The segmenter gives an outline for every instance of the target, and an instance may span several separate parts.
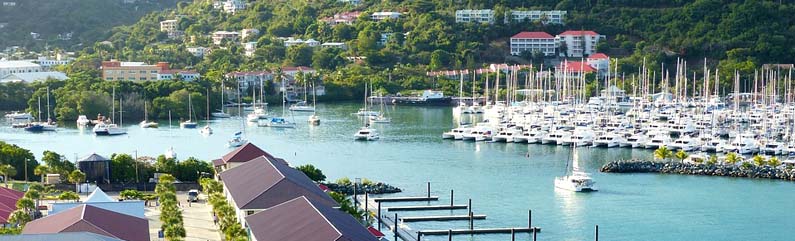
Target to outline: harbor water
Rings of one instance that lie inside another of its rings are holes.
[[[56,151],[71,160],[94,153],[109,156],[112,152],[143,156],[158,156],[173,147],[180,159],[191,156],[206,160],[215,159],[230,151],[225,142],[245,126],[245,137],[261,148],[296,165],[311,163],[323,170],[331,181],[341,177],[362,178],[384,182],[401,188],[405,191],[394,196],[412,196],[425,195],[427,181],[432,183],[432,195],[440,196],[440,201],[431,203],[437,205],[449,203],[449,191],[454,188],[456,204],[466,204],[471,197],[475,214],[486,214],[488,219],[475,221],[475,228],[526,227],[527,211],[532,208],[533,225],[543,228],[538,240],[593,240],[594,225],[599,225],[601,240],[793,240],[789,232],[795,225],[795,220],[791,216],[795,206],[795,184],[781,181],[694,176],[647,174],[607,174],[598,172],[599,167],[610,160],[636,158],[651,158],[652,150],[617,148],[581,148],[578,152],[581,167],[593,175],[600,191],[591,193],[570,193],[556,190],[553,185],[554,178],[563,174],[571,154],[571,148],[551,145],[473,142],[443,140],[440,134],[466,118],[454,120],[451,107],[423,107],[387,106],[393,123],[373,125],[381,133],[381,139],[373,142],[355,142],[352,136],[363,122],[353,114],[362,104],[320,104],[317,108],[322,123],[318,126],[307,126],[307,114],[294,114],[297,129],[277,130],[246,123],[241,119],[214,120],[210,122],[215,134],[203,137],[197,129],[180,129],[176,120],[170,129],[168,122],[160,122],[159,129],[141,129],[135,124],[128,126],[128,135],[110,137],[94,136],[90,129],[80,130],[71,123],[55,132],[29,133],[6,124],[0,126],[0,140],[29,149],[39,158],[44,150]],[[407,223],[407,228],[413,230],[469,228],[467,221]],[[510,234],[495,235],[455,236],[454,240],[510,240]],[[466,210],[399,213],[407,216],[465,214]],[[423,237],[423,240],[447,240],[447,236]],[[518,240],[531,240],[531,234],[516,235]],[[391,203],[386,205],[421,205],[426,203]],[[279,108],[271,113],[282,113]]]

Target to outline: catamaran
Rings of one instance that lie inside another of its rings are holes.
[[[572,151],[572,161],[571,170],[567,170],[567,175],[555,178],[554,184],[556,188],[566,190],[577,192],[596,191],[595,183],[591,177],[587,172],[580,170],[578,162],[577,147],[578,146],[574,145]]]

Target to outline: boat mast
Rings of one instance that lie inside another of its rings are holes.
[[[114,123],[115,121],[115,85],[112,89],[112,114],[111,123]]]
[[[50,112],[50,93],[49,86],[47,86],[47,122],[49,123],[51,121]]]

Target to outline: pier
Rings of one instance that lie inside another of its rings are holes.
[[[372,198],[366,193],[362,196],[354,196],[354,201],[357,206],[363,209],[368,213],[367,219],[374,218],[377,223],[376,227],[380,230],[385,227],[390,231],[396,240],[409,241],[421,241],[423,236],[448,235],[451,240],[453,235],[509,234],[511,234],[513,241],[516,233],[532,233],[535,241],[537,233],[540,233],[541,228],[532,226],[532,211],[528,209],[528,215],[527,226],[519,227],[501,227],[475,228],[475,220],[484,220],[487,216],[484,214],[474,214],[472,210],[472,201],[470,198],[467,205],[456,205],[454,202],[454,191],[450,190],[450,204],[441,205],[396,206],[386,207],[382,207],[382,203],[396,202],[438,201],[439,197],[430,195],[430,183],[428,183],[428,189],[425,197],[406,197]],[[401,223],[420,222],[429,222],[432,221],[440,222],[451,221],[468,221],[468,228],[462,229],[434,230],[420,230],[416,231],[405,228]],[[466,208],[468,213],[461,215],[444,215],[414,216],[400,217],[396,211],[416,211],[439,210],[461,210]],[[382,209],[394,213],[387,215],[382,215]],[[375,212],[375,215],[370,215],[370,211]]]

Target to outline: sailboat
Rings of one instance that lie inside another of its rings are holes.
[[[309,106],[307,102],[307,92],[306,83],[304,83],[304,100],[290,106],[289,109],[290,111],[303,112],[312,112],[316,111],[314,106]],[[313,92],[314,92],[314,88],[313,87]],[[314,97],[314,93],[313,94]]]
[[[243,131],[239,131],[235,133],[231,139],[227,141],[227,146],[230,147],[234,148],[235,147],[239,147],[249,142],[245,139],[243,137],[243,132],[245,129],[244,121],[241,118],[241,128]],[[237,94],[238,98],[238,103],[240,103],[240,96],[239,89],[240,91],[240,86],[238,86],[237,90],[238,90]],[[238,105],[238,110],[239,116],[243,117],[242,116],[242,110],[240,105]]]
[[[149,121],[148,119],[148,115],[147,102],[145,100],[145,104],[144,108],[145,112],[144,116],[146,118],[138,124],[142,128],[156,128],[158,127],[158,123],[153,121]]]
[[[316,97],[315,86],[313,82],[312,86],[313,94],[313,111],[312,115],[309,116],[308,121],[311,125],[319,125],[320,123],[320,119],[317,114],[316,111]]]
[[[567,171],[567,175],[565,176],[555,178],[555,187],[560,189],[577,192],[596,191],[595,182],[590,176],[590,174],[581,170],[580,170],[578,162],[577,147],[575,143],[572,150],[572,169]]]
[[[122,117],[122,111],[123,107],[122,102],[120,97],[120,124],[118,125],[112,122],[115,117],[115,88],[114,86],[112,97],[112,116],[110,120],[104,119],[99,120],[99,122],[93,127],[92,131],[97,135],[110,135],[108,136],[116,135],[120,135],[127,134],[127,129],[119,126],[123,124]]]
[[[376,129],[370,128],[370,124],[367,123],[367,119],[365,117],[364,122],[364,126],[359,129],[354,135],[354,140],[371,141],[372,141],[380,139],[380,135],[378,133]],[[365,107],[359,112],[363,112],[367,113],[368,112],[367,107],[367,84],[365,84],[365,95],[364,99]]]
[[[50,110],[49,91],[49,87],[47,87],[47,122],[41,122],[41,109],[40,98],[39,101],[39,112],[38,116],[40,121],[27,125],[24,130],[32,132],[49,131],[55,131],[57,128],[57,123],[53,122],[50,116]]]
[[[267,104],[264,100],[264,82],[260,79],[260,102],[261,103],[257,104],[256,99],[256,89],[252,88],[252,104],[253,112],[247,115],[247,120],[250,122],[259,122],[259,120],[268,118],[267,113]]]
[[[264,126],[275,128],[295,128],[296,126],[295,122],[290,121],[285,118],[285,110],[287,110],[286,103],[286,88],[284,88],[284,80],[282,80],[282,117],[274,117],[269,120],[269,121],[264,123],[264,125],[262,123],[258,123],[259,126]]]
[[[370,116],[368,121],[372,124],[377,123],[391,123],[391,118],[389,118],[385,108],[384,98],[378,98],[382,101],[380,101],[380,106],[381,110],[378,116]]]
[[[188,96],[189,102],[189,112],[188,119],[183,122],[180,123],[180,127],[186,129],[192,129],[197,127],[197,123],[192,121],[193,114],[192,109],[192,104],[191,95],[189,92]]]
[[[207,112],[206,120],[206,124],[200,131],[201,134],[206,135],[210,135],[214,132],[213,131],[209,124],[210,116],[209,112]],[[209,88],[207,90],[207,101],[206,99],[207,110],[209,110],[209,93],[210,95]]]
[[[225,90],[224,85],[224,81],[221,81],[221,90],[220,88],[221,96],[221,103],[219,111],[211,113],[211,116],[215,118],[229,118],[232,116],[224,112],[224,100],[225,102],[224,96],[224,92]]]

